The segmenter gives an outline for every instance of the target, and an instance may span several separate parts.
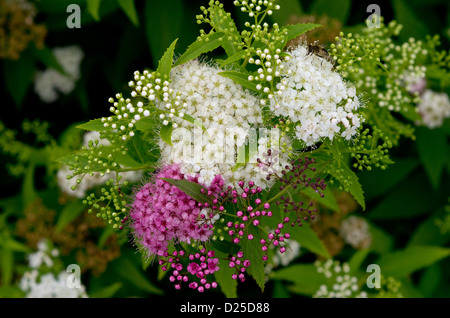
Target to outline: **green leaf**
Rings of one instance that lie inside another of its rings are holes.
[[[30,253],[30,248],[24,244],[20,242],[15,240],[11,237],[5,237],[1,243],[1,245],[5,248],[10,250],[14,252]]]
[[[208,196],[207,195],[202,193],[201,190],[207,190],[199,184],[197,183],[186,180],[178,179],[165,178],[161,178],[161,180],[163,180],[175,186],[193,199],[199,202],[204,203],[208,203],[212,204],[212,199]]]
[[[258,91],[255,83],[248,80],[248,78],[249,74],[243,73],[236,71],[225,71],[223,72],[219,72],[218,74],[220,75],[231,79],[238,84],[243,86],[243,87],[258,93]]]
[[[358,173],[359,179],[365,190],[365,197],[369,200],[384,194],[391,190],[415,170],[419,165],[419,161],[415,158],[406,158],[404,159],[396,159],[395,166],[391,169],[389,168],[385,170],[377,170],[375,174],[373,171],[365,171]],[[383,179],[383,183],[379,181]]]
[[[238,284],[236,279],[232,279],[232,275],[236,272],[234,268],[230,268],[224,259],[229,254],[216,251],[216,257],[219,257],[221,259],[220,264],[220,270],[213,273],[214,274],[216,281],[227,298],[237,298],[237,286]]]
[[[172,124],[171,123],[167,125],[162,125],[160,131],[160,136],[162,140],[168,144],[168,145],[173,146],[171,139],[173,128]]]
[[[137,162],[143,164],[147,164],[151,163],[155,161],[153,157],[149,154],[149,148],[150,142],[143,139],[143,135],[140,131],[136,131],[134,137],[130,138],[126,145],[127,151],[127,155]]]
[[[272,15],[271,17],[272,21],[279,24],[280,25],[284,25],[288,23],[291,16],[296,16],[300,17],[304,13],[301,6],[300,1],[296,0],[283,0],[281,4],[280,5],[280,9],[278,10],[274,10]]]
[[[442,246],[450,240],[450,236],[442,234],[436,224],[437,219],[441,219],[442,215],[441,211],[437,211],[437,213],[435,213],[425,220],[420,223],[413,232],[408,242],[408,246],[417,245],[433,245]]]
[[[34,178],[35,166],[33,162],[30,162],[29,165],[26,170],[24,179],[22,185],[22,193],[21,191],[22,199],[22,206],[25,207],[32,202],[38,197],[38,195],[35,188],[34,182]]]
[[[176,60],[174,66],[180,65],[192,60],[198,57],[202,54],[212,51],[222,45],[224,37],[224,32],[213,32],[215,33],[210,33],[200,38],[189,46],[185,52]]]
[[[323,274],[318,273],[316,267],[312,264],[296,264],[288,267],[277,270],[273,272],[271,278],[277,280],[281,280],[291,282],[294,284],[292,285],[288,285],[288,289],[298,294],[307,295],[312,295],[319,289],[321,285],[327,284],[327,280]]]
[[[89,122],[79,125],[76,126],[77,128],[89,131],[104,131],[108,129],[104,127],[101,118],[97,118],[99,119],[90,120]]]
[[[64,206],[64,207],[61,211],[56,224],[56,231],[62,231],[65,227],[67,225],[78,217],[83,212],[86,207],[81,200],[75,200]]]
[[[185,1],[179,0],[164,1],[154,0],[145,1],[144,11],[146,36],[154,66],[153,69],[157,69],[158,61],[175,38],[180,38],[181,43],[184,39],[186,34],[182,32],[185,28],[189,28],[190,24],[185,25],[183,17],[186,13],[187,8]],[[182,38],[180,36],[184,34]]]
[[[419,284],[419,289],[423,294],[425,298],[432,298],[435,291],[441,282],[443,278],[442,270],[440,264],[434,264],[426,269],[422,275]]]
[[[315,201],[320,204],[334,211],[339,211],[340,209],[335,196],[334,196],[333,192],[330,188],[330,187],[325,188],[325,190],[319,190],[325,195],[322,197],[319,195],[320,194],[310,187],[305,187],[307,188],[302,189],[302,193]]]
[[[222,45],[228,57],[235,55],[240,50],[238,46],[233,43],[239,41],[240,41],[240,35],[232,18],[229,12],[228,14],[222,7],[221,9],[218,5],[211,6],[212,11],[210,15],[211,25],[216,31],[223,32],[227,35],[224,37]],[[231,37],[231,39],[228,38]]]
[[[199,128],[200,128],[205,132],[207,132],[207,130],[205,126],[201,123],[201,121],[196,119],[190,115],[186,114],[184,114],[183,119],[193,124]]]
[[[380,254],[383,254],[388,252],[391,251],[394,245],[394,240],[392,236],[391,235],[380,228],[369,222],[369,231],[371,235],[372,239],[372,241],[370,247],[371,250]]]
[[[416,173],[402,182],[382,198],[378,204],[370,210],[369,217],[372,219],[379,219],[410,218],[427,213],[431,210],[433,210],[438,201],[439,195],[432,191],[431,187],[417,186],[421,184],[426,184],[426,176],[422,173]]]
[[[448,161],[450,156],[450,148],[445,133],[439,129],[428,129],[424,127],[419,127],[416,131],[416,141],[417,149],[419,153],[419,157],[424,166],[431,183],[436,190],[439,187],[445,165]]]
[[[264,262],[262,258],[264,254],[261,248],[260,241],[263,237],[262,236],[261,228],[250,225],[244,231],[244,237],[246,237],[250,234],[254,235],[252,240],[245,239],[241,243],[241,245],[244,259],[248,259],[251,265],[249,266],[247,271],[249,275],[253,277],[260,288],[262,292],[264,292],[265,284],[265,275],[264,271],[265,267]]]
[[[246,52],[244,51],[238,51],[238,52],[224,60],[220,62],[221,67],[223,67],[227,65],[231,64],[238,61],[246,56]]]
[[[352,171],[348,165],[344,164],[341,167],[342,171],[343,169],[343,174],[348,181],[350,181],[349,190],[350,193],[361,206],[365,211],[365,207],[366,209],[365,202],[364,193],[362,187],[356,174]]]
[[[395,19],[399,24],[403,25],[403,28],[399,35],[401,41],[405,42],[411,37],[418,39],[424,39],[431,32],[427,26],[420,17],[418,17],[412,8],[409,4],[402,0],[394,0],[392,4],[394,9]]]
[[[98,289],[92,290],[94,291],[89,291],[89,297],[92,298],[112,298],[116,293],[122,286],[122,282],[116,282],[111,285]]]
[[[132,23],[136,26],[139,26],[139,20],[135,5],[134,0],[117,0],[119,6],[128,17]]]
[[[159,62],[159,64],[157,70],[163,77],[165,76],[169,77],[170,76],[170,72],[172,68],[174,51],[176,43],[177,43],[178,39],[175,39],[171,44],[164,54]]]
[[[293,25],[288,25],[284,27],[284,30],[287,30],[287,35],[283,44],[282,47],[284,47],[288,41],[297,37],[311,30],[321,26],[320,24],[306,23],[301,23]]]
[[[395,251],[381,256],[377,263],[380,267],[384,276],[392,276],[400,278],[405,277],[422,268],[430,266],[443,259],[450,256],[450,249],[436,246],[422,245],[414,245],[402,250]]]
[[[156,119],[152,117],[145,117],[143,118],[142,118],[138,121],[135,124],[136,129],[147,132],[152,132],[156,130],[158,126],[158,121],[154,120]]]
[[[330,17],[338,19],[345,26],[351,7],[351,0],[337,0],[333,1],[321,0],[316,0],[311,6],[310,11],[312,14],[321,15],[326,15]]]
[[[99,11],[101,0],[87,0],[87,7],[88,11],[94,19],[96,21],[100,21]]]
[[[362,249],[357,251],[352,255],[352,256],[348,262],[350,269],[351,273],[355,274],[360,270],[362,265],[364,261],[367,257],[371,250],[369,249]]]
[[[52,68],[63,74],[65,74],[64,70],[54,55],[51,49],[47,47],[42,47],[44,48],[38,49],[33,43],[30,47],[31,52],[36,60],[38,60],[43,63],[46,67]]]
[[[35,69],[35,61],[33,57],[27,49],[21,55],[19,60],[15,61],[7,59],[3,59],[3,64],[4,80],[8,91],[12,98],[15,103],[16,107],[20,108],[28,90],[29,86],[32,82],[33,76]]]
[[[296,241],[304,248],[316,254],[328,259],[330,256],[323,242],[319,238],[314,230],[310,226],[306,221],[302,227],[298,226],[292,227],[288,230],[290,234],[292,239]],[[289,245],[289,240],[287,242]]]
[[[1,274],[2,284],[7,286],[11,284],[13,276],[14,257],[13,252],[12,250],[4,246],[0,246],[0,264]]]
[[[152,284],[147,278],[129,258],[122,257],[115,260],[113,264],[112,264],[114,269],[117,273],[120,276],[124,279],[128,281],[138,288],[152,294],[160,294],[158,295],[164,294],[162,290]]]

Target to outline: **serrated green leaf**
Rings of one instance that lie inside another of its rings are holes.
[[[391,252],[380,257],[377,263],[380,267],[382,273],[386,276],[392,276],[400,278],[405,277],[422,268],[427,267],[449,256],[450,256],[450,249],[436,246],[422,245],[413,245],[415,246],[410,246],[403,250]]]
[[[135,5],[134,0],[117,0],[119,6],[128,17],[132,23],[136,26],[139,26],[139,20]]]
[[[341,168],[344,172],[343,173],[346,179],[350,181],[351,183],[349,186],[349,191],[355,199],[360,205],[363,209],[364,211],[366,207],[365,202],[364,193],[362,187],[356,174],[352,171],[348,165],[344,164],[343,164]]]
[[[222,68],[223,67],[238,61],[246,56],[246,52],[244,51],[238,51],[238,52],[224,60],[219,62]]]
[[[61,211],[58,218],[55,229],[57,230],[55,231],[62,231],[65,227],[67,225],[78,217],[83,212],[86,207],[81,200],[75,200],[64,206],[64,207]]]
[[[292,239],[296,241],[304,248],[316,254],[326,258],[331,258],[323,242],[318,237],[316,232],[311,228],[309,224],[305,222],[302,227],[296,226],[292,227],[288,230],[290,234]],[[286,242],[289,244],[289,241]]]
[[[256,89],[257,84],[248,80],[248,78],[249,74],[243,73],[236,71],[226,71],[222,72],[217,73],[224,77],[226,77],[231,79],[236,83],[252,91],[257,92],[258,92],[257,87]]]
[[[77,128],[89,131],[104,131],[108,129],[104,127],[103,124],[102,120],[99,118],[98,119],[90,120],[89,122],[79,125],[76,126],[76,129]]]
[[[227,298],[237,298],[237,284],[238,286],[237,280],[231,278],[234,273],[235,273],[235,269],[229,267],[225,260],[229,254],[216,251],[216,257],[219,257],[221,260],[219,265],[220,269],[214,273],[215,278],[220,288]]]
[[[172,69],[173,61],[174,50],[178,39],[175,39],[171,44],[164,54],[160,60],[158,65],[157,72],[161,74],[161,76],[165,76],[169,77],[171,69]]]
[[[168,144],[168,145],[173,146],[171,138],[173,130],[173,127],[171,123],[167,125],[162,125],[160,131],[160,136],[162,140]]]
[[[283,47],[288,41],[297,37],[313,29],[321,26],[320,24],[306,23],[299,23],[301,24],[289,25],[285,26],[284,29],[287,30],[287,34]]]
[[[223,41],[224,33],[222,32],[213,32],[215,33],[210,33],[202,37],[190,45],[187,49],[176,61],[174,65],[175,66],[183,64],[196,58],[205,53],[212,51],[222,45]]]
[[[241,245],[244,259],[248,259],[251,265],[248,267],[247,272],[254,278],[263,293],[265,286],[265,275],[264,271],[265,267],[264,262],[262,258],[264,254],[261,248],[260,241],[263,237],[262,236],[261,228],[251,225],[246,228],[244,232],[244,237],[246,237],[250,234],[254,235],[252,240],[245,239],[241,243]]]
[[[161,178],[161,180],[163,180],[175,186],[179,189],[184,192],[193,199],[199,202],[204,203],[208,203],[212,204],[212,199],[208,196],[207,195],[202,193],[201,190],[205,190],[205,188],[200,185],[200,184],[186,180],[178,179],[165,178]]]

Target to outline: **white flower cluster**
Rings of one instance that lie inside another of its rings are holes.
[[[257,149],[247,163],[234,170],[236,163],[235,155],[240,147],[246,143],[246,137],[250,136],[249,130],[257,127],[263,123],[258,99],[232,80],[219,75],[220,69],[195,60],[176,67],[171,72],[172,83],[170,85],[177,96],[183,114],[188,114],[199,121],[206,129],[207,133],[196,127],[192,123],[177,117],[172,118],[178,128],[173,131],[172,138],[173,148],[161,140],[159,144],[163,163],[179,163],[182,173],[192,176],[200,175],[199,181],[208,186],[216,175],[220,174],[225,180],[228,185],[237,186],[238,182],[243,180],[252,181],[263,189],[267,186],[266,174],[262,170],[256,160],[267,149],[268,145],[277,146],[280,140],[269,132],[255,143]],[[164,104],[158,107],[163,108]]]
[[[340,228],[340,234],[346,243],[350,244],[353,248],[358,249],[363,249],[367,248],[371,245],[372,241],[372,237],[369,228],[369,226],[365,219],[355,216],[350,216],[342,221]]]
[[[445,93],[441,93],[437,92],[427,89],[421,96],[421,101],[418,105],[418,111],[422,118],[423,124],[429,128],[432,129],[442,126],[445,119],[450,117],[450,101],[448,95]]]
[[[34,253],[28,254],[27,259],[28,257],[28,263],[30,268],[37,269],[43,265],[44,264],[49,268],[53,266],[53,261],[52,257],[56,257],[59,256],[59,252],[57,249],[53,249],[49,251],[48,245],[46,240],[40,240],[37,245],[38,250]]]
[[[337,134],[347,139],[355,135],[363,119],[356,112],[361,106],[354,87],[345,82],[339,73],[333,71],[333,65],[327,60],[309,52],[307,46],[300,45],[289,52],[290,56],[279,66],[285,74],[281,74],[281,81],[277,85],[277,94],[270,99],[270,108],[275,115],[286,117],[297,124],[295,136],[309,147],[325,138],[333,139]]]
[[[96,186],[103,184],[113,177],[113,172],[102,176],[99,172],[95,172],[92,176],[88,174],[85,175],[81,183],[77,183],[77,178],[67,179],[67,175],[71,174],[71,172],[67,166],[62,166],[57,173],[57,180],[59,188],[66,194],[78,198],[83,198],[86,196],[86,192]],[[101,139],[99,132],[93,131],[89,131],[84,134],[83,139],[83,146],[87,147],[90,140],[98,140],[101,145],[108,146],[112,144],[106,139]],[[143,175],[143,171],[127,171],[125,172],[121,172],[122,180],[126,180],[130,182],[137,182]],[[75,186],[74,190],[71,189]]]
[[[323,273],[327,278],[331,280],[331,286],[321,285],[320,287],[313,296],[315,298],[367,298],[367,293],[359,289],[357,277],[349,275],[350,269],[348,263],[339,264],[341,263],[338,261],[334,261],[329,259],[323,263],[319,262],[314,263],[319,273]]]
[[[66,94],[70,93],[75,87],[76,82],[80,76],[80,65],[84,55],[83,51],[77,46],[70,46],[66,47],[58,47],[53,49],[53,53],[57,61],[65,72],[65,75],[52,68],[49,68],[36,74],[34,87],[35,91],[43,102],[47,103],[51,103],[57,100],[59,96],[59,93]]]
[[[37,244],[38,250],[28,256],[30,271],[25,272],[20,281],[19,284],[20,289],[25,292],[27,298],[88,298],[85,288],[82,284],[77,288],[71,288],[67,283],[70,278],[70,273],[63,271],[56,276],[50,272],[43,274],[40,273],[40,269],[42,265],[46,265],[47,269],[53,267],[54,263],[53,258],[59,256],[59,251],[55,249],[50,250],[48,245],[47,240],[42,240]]]

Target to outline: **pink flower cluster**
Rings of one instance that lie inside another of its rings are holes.
[[[219,266],[219,259],[215,255],[214,251],[208,251],[204,248],[199,251],[198,253],[188,254],[183,251],[174,251],[170,256],[166,251],[159,262],[163,271],[167,271],[170,267],[172,269],[172,273],[169,278],[169,281],[175,284],[175,289],[181,289],[182,283],[186,283],[192,289],[197,289],[200,293],[211,288],[215,288],[218,286],[217,282],[208,280],[208,276],[213,274],[220,269]],[[188,265],[184,266],[181,262],[182,258],[188,260]]]
[[[169,242],[174,241],[190,242],[192,240],[206,241],[213,233],[211,224],[207,224],[199,221],[201,219],[200,214],[203,206],[175,186],[161,179],[162,178],[179,179],[185,179],[189,181],[198,183],[197,177],[193,178],[191,177],[187,178],[181,173],[178,165],[172,164],[162,168],[156,176],[154,182],[146,183],[136,191],[134,200],[131,205],[130,216],[130,224],[136,241],[144,247],[150,256],[155,254],[162,257],[167,250]],[[211,186],[207,189],[209,195],[217,196],[217,192],[221,190],[223,186],[223,179],[219,176],[214,179]]]

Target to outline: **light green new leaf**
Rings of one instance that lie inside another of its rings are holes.
[[[172,68],[173,62],[173,58],[175,46],[178,40],[179,39],[175,39],[171,44],[162,57],[159,62],[159,64],[157,70],[161,75],[162,77],[166,76],[168,77],[170,76],[170,72]]]
[[[168,145],[173,146],[171,139],[173,128],[172,124],[170,123],[171,124],[161,126],[160,132],[160,136],[162,140],[168,144]]]
[[[207,195],[202,193],[201,190],[205,188],[200,185],[200,184],[186,180],[178,179],[165,178],[161,178],[161,180],[163,180],[175,186],[179,189],[184,192],[188,195],[193,199],[199,202],[212,204],[212,199],[208,196]]]
[[[89,122],[79,125],[76,126],[77,128],[89,131],[104,131],[108,129],[104,127],[103,124],[102,120],[99,118],[98,119],[90,120]]]
[[[136,26],[139,26],[139,20],[135,5],[134,0],[117,0],[119,6],[128,17],[132,23]]]
[[[201,37],[196,41],[190,45],[187,49],[175,62],[174,66],[180,65],[192,60],[198,57],[202,54],[212,51],[222,45],[224,38],[224,32],[213,32],[215,33],[210,33],[205,36]]]

